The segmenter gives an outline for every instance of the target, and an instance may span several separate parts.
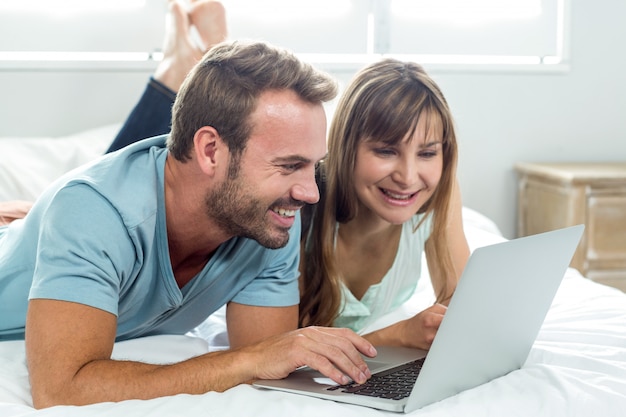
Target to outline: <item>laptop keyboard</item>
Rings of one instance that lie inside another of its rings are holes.
[[[339,390],[346,393],[398,400],[405,398],[409,396],[424,362],[425,358],[423,358],[377,373],[373,374],[371,378],[363,384],[352,383],[330,387],[326,389],[332,391]]]

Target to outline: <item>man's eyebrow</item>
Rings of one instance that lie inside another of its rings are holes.
[[[306,164],[308,164],[314,162],[319,162],[317,161],[312,161],[312,160],[301,155],[291,155],[278,157],[274,158],[273,162],[277,164],[285,163],[289,163],[300,162]],[[326,155],[320,160],[326,159],[327,155],[326,153]]]
[[[296,162],[307,163],[311,163],[312,161],[308,158],[306,158],[300,155],[288,155],[290,156],[286,156],[278,157],[274,158],[273,162],[277,164],[284,163],[292,163]]]

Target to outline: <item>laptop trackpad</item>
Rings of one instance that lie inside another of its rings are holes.
[[[394,364],[391,364],[368,359],[366,362],[372,374],[376,373],[394,366]],[[329,385],[333,386],[338,384],[331,379],[323,376],[324,375],[318,374],[321,376],[314,377],[312,378],[315,383],[322,385]]]
[[[397,365],[395,364],[390,364],[390,363],[367,359],[366,362],[368,366],[371,373],[376,373],[392,366]]]

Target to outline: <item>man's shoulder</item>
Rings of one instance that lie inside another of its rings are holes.
[[[164,134],[139,140],[113,153],[135,152],[144,149],[149,149],[154,147],[159,148],[166,148],[166,144],[169,134]]]
[[[154,218],[159,205],[159,197],[162,193],[162,175],[165,156],[165,136],[143,140],[84,165],[58,179],[42,196],[41,203],[47,203],[69,201],[72,205],[78,201],[84,210],[104,202],[115,211],[128,227],[144,223],[149,218]],[[65,196],[61,201],[58,196]]]

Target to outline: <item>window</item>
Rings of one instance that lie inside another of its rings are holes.
[[[135,62],[145,62],[150,59],[150,54],[159,48],[163,38],[166,1],[144,0],[104,0],[100,1],[70,0],[0,0],[0,61],[29,67],[52,66],[56,63],[67,67],[69,62],[79,62],[90,61],[102,63],[113,61],[122,63]]]
[[[566,68],[568,63],[567,37],[569,0],[263,0],[222,0],[227,9],[230,37],[261,39],[292,49],[308,61],[333,68],[352,70],[386,54],[452,70],[526,68],[545,70]],[[42,63],[75,61],[120,62],[147,62],[157,57],[163,35],[166,0],[0,0],[0,63],[32,61]]]
[[[246,0],[223,0],[229,12],[232,37],[257,37],[288,47],[314,62],[348,67],[377,59],[384,55],[391,55],[448,68],[493,67],[497,68],[526,66],[545,69],[549,66],[564,68],[568,59],[566,45],[568,0],[319,0],[312,2],[281,0],[268,0],[261,2]]]

